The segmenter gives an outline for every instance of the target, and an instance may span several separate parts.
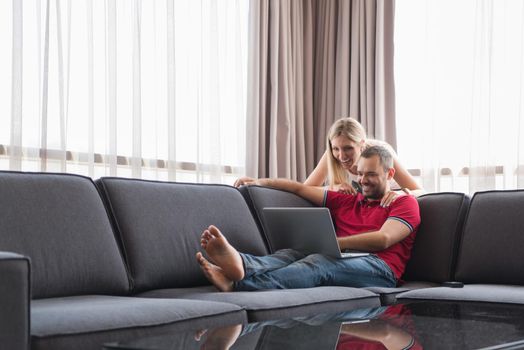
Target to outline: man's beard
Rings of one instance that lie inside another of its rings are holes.
[[[370,190],[372,191],[368,194],[364,194],[364,197],[367,199],[374,200],[378,200],[382,198],[385,194],[385,187],[383,188],[374,187]]]

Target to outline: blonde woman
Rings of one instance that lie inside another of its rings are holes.
[[[395,171],[393,188],[398,188],[405,192],[418,196],[424,192],[405,168],[400,163],[395,153],[387,143],[377,140],[367,139],[365,130],[359,122],[352,118],[340,118],[331,126],[326,139],[326,151],[317,165],[304,184],[310,186],[326,186],[332,190],[348,193],[355,193],[356,189],[352,185],[353,182],[358,183],[356,165],[361,153],[367,146],[380,144],[387,147],[394,156],[394,165]],[[392,191],[381,200],[381,205],[387,206],[401,193]],[[247,177],[238,178],[234,185],[237,187],[254,181],[254,179]]]
[[[361,153],[367,146],[380,144],[387,147],[394,156],[394,165],[395,171],[393,188],[397,188],[401,189],[405,192],[417,196],[424,193],[423,189],[418,185],[414,179],[399,161],[393,149],[386,143],[378,140],[366,139],[366,132],[360,123],[352,118],[340,118],[331,126],[326,139],[326,151],[313,171],[303,184],[313,186],[320,186],[327,185],[330,189],[354,194],[355,190],[351,184],[353,181],[357,181],[357,172],[356,165]],[[381,204],[388,206],[399,194],[392,191],[389,195],[385,197]]]

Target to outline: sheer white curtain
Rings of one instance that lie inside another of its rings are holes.
[[[248,0],[235,0],[8,0],[0,2],[0,47],[4,48],[0,62],[0,169],[72,172],[96,177],[110,175],[169,180],[231,183],[236,176],[244,173],[245,151],[245,121]]]
[[[482,190],[524,188],[524,2],[520,0],[397,0],[395,19],[395,65],[398,147],[399,156],[408,167],[421,170],[420,179],[423,186],[430,191],[460,191],[468,193]]]

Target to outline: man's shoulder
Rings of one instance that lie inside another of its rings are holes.
[[[363,196],[362,195],[357,193],[356,195],[354,194],[346,193],[330,190],[326,190],[327,194],[328,195],[333,198],[336,198],[350,200],[354,200],[358,198],[359,196]]]
[[[400,219],[407,222],[412,229],[416,229],[420,223],[420,219],[421,220],[419,207],[417,199],[411,195],[405,195],[397,198],[390,206],[389,217],[394,218]]]
[[[349,203],[354,202],[357,200],[359,195],[348,194],[340,192],[338,192],[330,190],[326,190],[325,193],[325,204],[329,203],[330,202],[345,203]]]
[[[401,195],[392,202],[391,205],[393,207],[411,207],[418,210],[419,206],[417,199],[412,195]]]

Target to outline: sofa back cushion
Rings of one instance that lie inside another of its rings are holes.
[[[195,258],[196,252],[200,250],[200,234],[211,224],[217,226],[223,233],[232,245],[240,251],[258,255],[268,254],[265,244],[246,203],[237,189],[229,186],[217,185],[175,183],[113,178],[103,178],[96,181],[103,191],[114,218],[114,224],[119,234],[130,272],[134,291],[138,292],[153,289],[195,286],[209,284],[200,270]]]
[[[465,224],[464,231],[460,247],[455,278],[459,281],[467,283],[500,284],[524,285],[524,259],[522,255],[524,240],[523,228],[524,224],[524,190],[514,190],[512,191],[498,191],[478,192],[473,196]]]
[[[453,275],[460,238],[470,198],[462,193],[435,193],[422,196],[418,198],[421,218],[421,222],[413,248],[411,257],[407,265],[403,279],[410,281],[424,281],[440,283],[453,280]]]
[[[9,251],[28,256],[31,260],[31,285],[33,298],[41,298],[82,294],[126,294],[129,290],[129,283],[123,261],[114,236],[107,213],[97,189],[91,179],[80,176],[63,174],[0,172],[0,251]]]
[[[264,216],[263,208],[270,207],[312,207],[316,206],[312,203],[295,194],[285,191],[258,186],[242,186],[240,191],[248,204],[253,215],[257,219],[257,224],[262,232],[264,232],[264,237],[271,252],[275,251],[271,247],[271,246],[267,238]]]

